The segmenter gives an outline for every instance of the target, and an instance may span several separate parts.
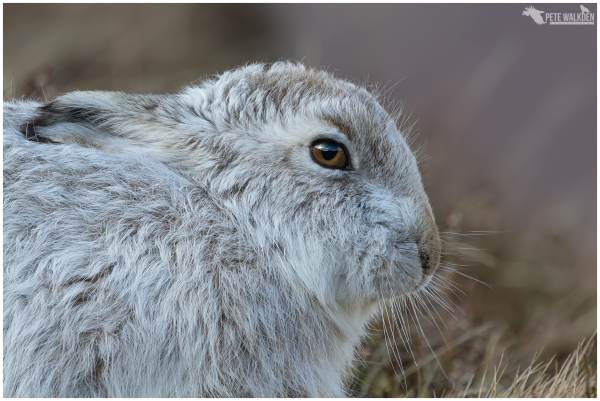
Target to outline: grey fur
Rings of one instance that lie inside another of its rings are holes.
[[[114,92],[72,92],[45,103],[15,101],[4,104],[4,395],[11,397],[57,397],[340,396],[347,394],[342,379],[354,361],[354,350],[382,298],[402,297],[424,287],[439,262],[440,241],[414,157],[392,119],[369,91],[324,72],[286,61],[269,65],[257,64],[239,68],[173,95],[136,95]],[[350,171],[327,169],[311,161],[309,146],[317,138],[331,138],[346,145],[353,165]]]

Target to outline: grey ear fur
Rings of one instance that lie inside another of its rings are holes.
[[[74,92],[56,98],[38,108],[34,116],[19,127],[20,132],[29,140],[44,143],[78,143],[68,138],[81,135],[74,127],[80,127],[87,135],[92,131],[97,131],[103,123],[107,123],[116,110],[105,107],[106,102],[99,102],[95,99],[100,94],[105,101],[109,98],[116,100],[113,104],[128,96],[117,92]],[[70,134],[59,132],[65,127]]]
[[[73,92],[56,98],[38,108],[33,117],[22,124],[18,129],[28,140],[48,144],[67,144],[96,149],[109,153],[127,153],[140,154],[165,162],[173,160],[172,149],[165,143],[168,139],[168,133],[185,119],[174,113],[172,102],[175,95],[150,95],[128,94],[120,92],[95,92]]]

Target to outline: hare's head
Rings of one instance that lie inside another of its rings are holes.
[[[173,95],[157,96],[102,92],[76,92],[61,96],[42,107],[33,121],[22,129],[29,138],[96,148],[113,153],[135,153],[164,162],[204,189],[223,210],[265,269],[273,269],[306,293],[323,301],[347,305],[370,305],[378,299],[412,293],[425,285],[437,267],[440,256],[440,239],[414,156],[392,118],[367,90],[323,72],[292,63],[281,62],[270,65],[256,64],[234,70]]]

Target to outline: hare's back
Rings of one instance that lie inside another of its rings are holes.
[[[137,342],[153,348],[169,336],[169,319],[176,319],[176,313],[168,311],[188,285],[197,287],[216,252],[209,252],[208,237],[212,241],[228,229],[227,222],[202,190],[165,165],[143,157],[112,155],[93,149],[29,141],[17,130],[4,127],[4,346],[5,395],[13,396],[95,396],[107,395],[95,383],[103,368],[101,361],[111,358],[118,365],[119,358],[147,351],[131,349],[132,336],[147,335],[147,340]],[[132,393],[143,394],[143,390],[132,389]],[[148,324],[147,331],[138,326]]]

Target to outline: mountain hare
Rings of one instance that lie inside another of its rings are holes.
[[[404,296],[425,287],[439,262],[441,243],[414,156],[392,119],[369,91],[324,72],[288,62],[247,65],[172,95],[140,95],[115,92],[71,92],[45,103],[15,101],[4,104],[4,395],[12,397],[146,397],[345,396],[344,377],[355,358],[354,350],[382,300]]]

